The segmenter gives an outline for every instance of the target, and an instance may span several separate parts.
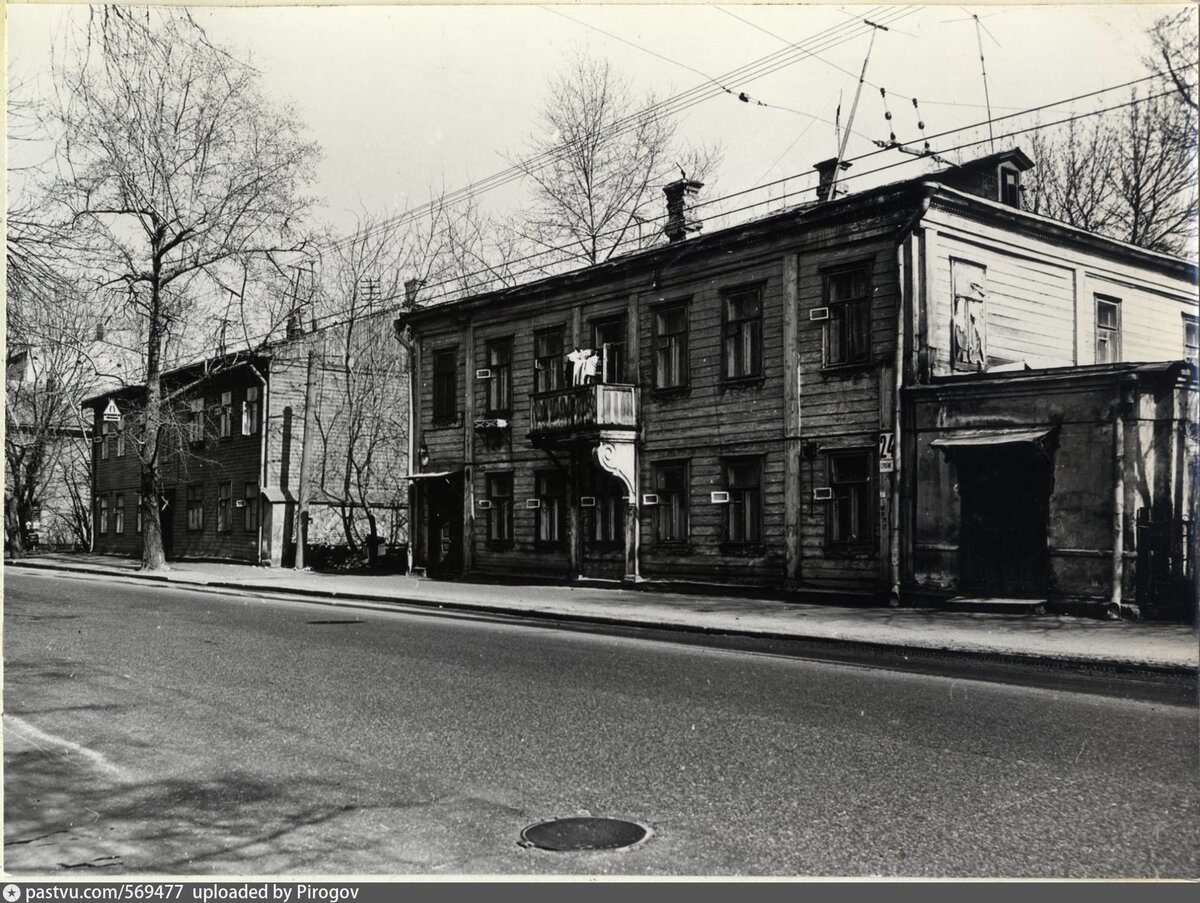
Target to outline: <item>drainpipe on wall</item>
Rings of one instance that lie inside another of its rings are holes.
[[[259,425],[260,435],[260,491],[258,500],[257,535],[257,546],[256,553],[259,565],[263,565],[263,520],[264,506],[261,501],[265,491],[268,478],[267,453],[268,395],[269,391],[267,379],[263,376],[253,364],[247,364],[251,373],[258,381],[260,385]],[[268,372],[271,364],[268,360]]]
[[[404,349],[407,361],[408,381],[407,429],[408,435],[408,453],[407,468],[409,473],[413,472],[412,463],[416,460],[414,424],[415,420],[414,393],[416,389],[415,358],[414,349],[415,339],[405,335],[405,331],[396,323],[394,327],[398,341]],[[414,560],[415,522],[415,500],[416,492],[414,480],[408,481],[407,499],[408,503],[408,533],[406,547],[406,573],[412,575]],[[415,289],[412,296],[415,300]],[[409,283],[405,284],[408,291]],[[417,282],[410,279],[410,283]]]
[[[894,410],[893,421],[894,443],[894,466],[891,489],[891,530],[889,546],[889,566],[891,581],[889,604],[894,607],[900,605],[901,567],[901,552],[903,447],[901,431],[902,423],[902,393],[906,360],[905,339],[909,312],[912,304],[916,302],[915,291],[905,291],[906,276],[910,281],[917,278],[918,267],[905,268],[905,244],[921,230],[920,221],[928,211],[937,185],[933,183],[921,183],[920,189],[921,194],[917,209],[897,236],[897,268],[900,290],[897,306],[897,320],[894,365]]]

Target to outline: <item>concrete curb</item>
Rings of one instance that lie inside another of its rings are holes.
[[[599,614],[580,614],[524,608],[330,590],[309,589],[222,580],[176,579],[166,576],[85,566],[63,566],[41,562],[6,562],[6,566],[63,573],[88,574],[196,588],[218,589],[270,595],[299,597],[332,604],[361,602],[376,605],[392,605],[468,614],[490,615],[524,620],[634,631],[655,631],[709,638],[738,638],[746,642],[798,644],[816,652],[834,650],[891,659],[955,662],[1013,668],[1100,674],[1146,681],[1157,681],[1194,686],[1200,673],[1197,666],[1170,665],[1063,655],[1051,655],[942,646],[883,642],[850,638],[834,638],[795,633],[668,622],[634,618],[620,618]]]

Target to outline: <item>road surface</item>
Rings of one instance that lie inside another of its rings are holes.
[[[312,875],[381,874],[603,874],[885,876],[1196,877],[1200,874],[1200,779],[1197,708],[471,619],[337,608],[294,601],[10,571],[5,574],[5,862],[11,873]],[[619,817],[649,825],[654,836],[633,850],[558,854],[518,845],[520,829],[543,819],[582,814]]]

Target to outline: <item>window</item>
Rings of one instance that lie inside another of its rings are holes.
[[[259,491],[257,483],[247,481],[243,488],[243,532],[255,532],[258,527],[258,507]]]
[[[190,484],[187,488],[187,522],[189,531],[201,531],[203,527],[203,484]]]
[[[1200,342],[1200,329],[1196,315],[1183,314],[1184,334],[1184,355],[1186,360],[1196,364]]]
[[[125,441],[124,418],[117,421],[114,428],[115,432],[116,457],[121,458],[125,456]]]
[[[114,533],[117,535],[123,535],[125,531],[125,497],[124,493],[115,493],[114,516]]]
[[[826,367],[868,362],[871,354],[870,339],[870,270],[867,264],[824,274],[823,296],[828,312],[826,331]]]
[[[102,423],[101,432],[100,455],[101,460],[109,460],[109,444],[111,423],[107,421]]]
[[[565,383],[565,361],[563,347],[563,328],[561,326],[540,330],[535,333],[535,365],[534,392],[542,392],[562,388]]]
[[[621,383],[625,381],[626,318],[622,315],[592,322],[592,347],[601,358],[601,382],[606,384]]]
[[[758,377],[761,373],[762,315],[761,290],[757,287],[727,293],[724,298],[725,310],[724,377],[728,380]]]
[[[143,501],[143,496],[141,492],[136,493],[136,509],[135,516],[136,532],[140,535],[143,531],[143,513],[142,509]]]
[[[433,352],[433,420],[442,422],[453,421],[457,414],[457,347]]]
[[[595,506],[587,510],[591,516],[591,522],[588,534],[591,540],[598,544],[611,544],[623,541],[626,504],[626,491],[621,481],[607,474],[590,468],[590,494],[594,495],[596,502]]]
[[[258,386],[247,387],[246,398],[242,405],[241,432],[244,437],[256,434],[258,430],[259,411]]]
[[[1020,174],[1017,169],[1005,166],[1000,168],[1000,195],[999,199],[1001,203],[1019,209],[1021,205],[1020,192]]]
[[[662,463],[654,465],[653,486],[658,499],[653,509],[655,542],[659,544],[686,543],[689,539],[688,506],[688,465],[684,463]]]
[[[232,484],[228,482],[220,482],[218,486],[217,515],[217,532],[230,532],[230,510],[232,498]]]
[[[828,502],[826,530],[827,542],[834,545],[849,545],[869,543],[872,538],[873,522],[873,506],[871,492],[871,452],[865,449],[827,453],[828,478],[832,496]]]
[[[190,400],[190,417],[188,425],[188,442],[195,444],[202,443],[204,438],[204,398]]]
[[[535,540],[540,543],[560,543],[564,537],[563,521],[564,511],[564,483],[562,475],[559,471],[540,471],[535,474],[536,494],[540,504],[535,513]]]
[[[493,473],[486,476],[486,493],[491,505],[487,513],[487,539],[493,542],[511,542],[513,536],[512,473]]]
[[[490,342],[487,347],[488,365],[492,375],[487,383],[487,412],[492,415],[506,415],[510,413],[512,404],[511,391],[511,355],[512,339],[507,338]]]
[[[689,376],[688,331],[688,309],[685,303],[657,309],[654,314],[655,386],[660,389],[682,388],[688,384]]]
[[[987,369],[986,323],[987,301],[987,268],[971,261],[951,259],[951,277],[953,302],[950,340],[952,369],[966,371],[982,371]]]
[[[99,500],[100,511],[99,512],[99,525],[98,532],[102,535],[107,535],[108,531],[109,511],[109,499],[108,495],[102,495]]]
[[[232,392],[222,392],[218,421],[220,438],[229,438],[232,434]]]
[[[1120,300],[1098,295],[1096,299],[1096,363],[1114,363],[1119,361],[1121,356],[1120,341]]]
[[[726,541],[731,543],[752,544],[761,542],[761,485],[762,459],[758,457],[729,458],[725,463],[726,488],[729,494],[726,522]]]

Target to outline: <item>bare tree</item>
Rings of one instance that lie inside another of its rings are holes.
[[[1093,119],[1083,121],[1071,120],[1060,135],[1053,136],[1038,132],[1032,133],[1031,148],[1037,167],[1026,200],[1027,208],[1094,232],[1105,233],[1115,225],[1112,207],[1112,167],[1114,160],[1116,136],[1108,123]]]
[[[1194,111],[1200,110],[1197,98],[1196,64],[1199,54],[1196,10],[1193,5],[1159,18],[1149,32],[1155,49],[1153,55],[1144,61],[1149,68],[1168,75],[1182,102]]]
[[[312,177],[317,148],[304,140],[292,111],[262,96],[257,71],[213,44],[185,12],[108,7],[94,9],[55,69],[57,96],[52,123],[60,139],[57,170],[49,189],[74,237],[88,248],[87,262],[96,286],[120,295],[144,350],[145,418],[142,454],[143,566],[165,567],[158,513],[162,488],[160,434],[173,402],[161,386],[165,350],[182,347],[187,327],[214,321],[197,315],[206,303],[208,314],[224,302],[222,275],[255,259],[275,260],[304,246],[298,228],[309,203],[301,189]]]
[[[570,259],[590,264],[602,262],[621,250],[633,250],[661,240],[662,184],[685,170],[690,178],[704,179],[720,160],[716,148],[687,148],[677,141],[677,123],[657,106],[652,95],[637,100],[630,85],[604,61],[581,54],[564,74],[551,81],[541,113],[542,135],[530,140],[527,153],[512,161],[526,175],[532,187],[534,202],[529,212],[511,226],[534,252],[564,246]],[[560,256],[543,265],[545,269],[562,260]]]

